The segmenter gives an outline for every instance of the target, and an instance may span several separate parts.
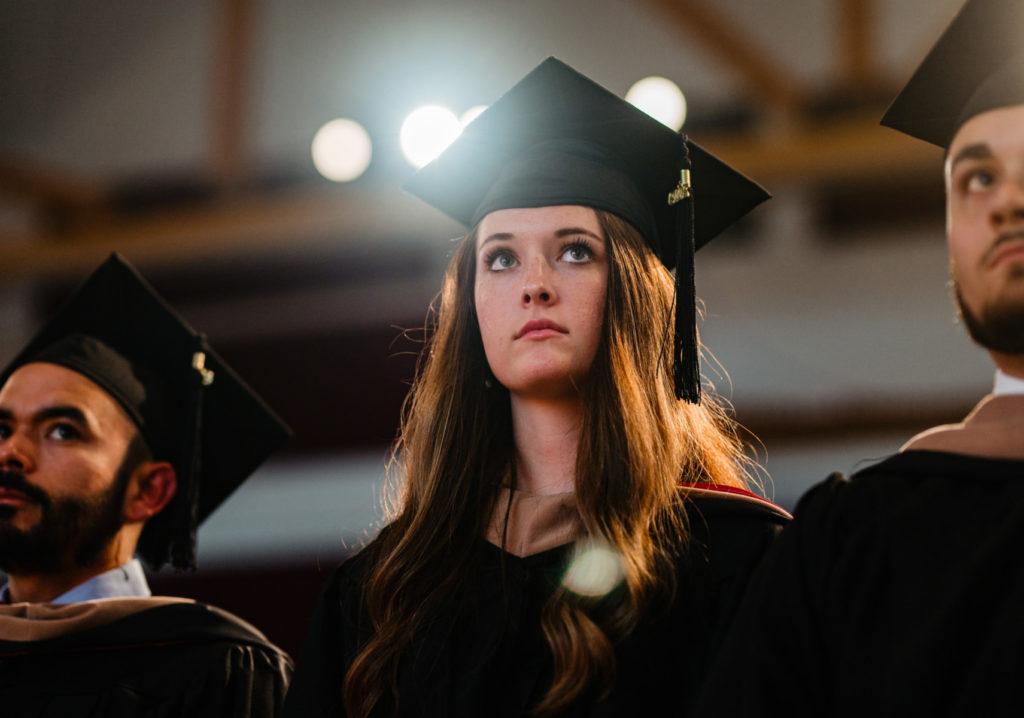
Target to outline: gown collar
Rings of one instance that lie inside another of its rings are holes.
[[[485,535],[487,541],[497,547],[520,558],[532,556],[575,541],[582,529],[574,491],[550,495],[533,494],[514,489],[502,488],[497,501],[495,511]],[[754,509],[768,512],[788,521],[792,518],[786,510],[754,493],[738,487],[703,482],[680,484],[690,499],[697,501],[703,507],[714,505],[728,505],[741,510]]]
[[[543,552],[575,540],[579,532],[580,524],[575,495],[573,491],[551,495],[533,494],[514,489],[502,488],[498,497],[494,514],[485,535],[487,541],[509,553],[522,558]]]
[[[757,508],[776,515],[785,520],[791,520],[792,516],[786,509],[751,491],[743,488],[722,484],[703,482],[685,482],[680,485],[687,493],[688,497],[705,503],[711,501],[724,504],[744,505]]]
[[[142,598],[149,597],[151,593],[143,568],[138,559],[133,558],[124,564],[92,577],[49,602],[53,604],[67,604],[96,599],[117,598]],[[0,604],[10,604],[10,595],[7,585],[3,584],[0,588]]]

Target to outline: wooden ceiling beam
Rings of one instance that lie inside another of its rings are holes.
[[[80,274],[89,270],[112,250],[123,251],[140,263],[166,264],[247,255],[278,256],[283,253],[325,253],[342,244],[365,246],[374,242],[437,241],[460,235],[461,228],[421,202],[397,191],[370,187],[346,186],[309,188],[239,198],[204,207],[167,210],[130,218],[104,217],[74,225],[65,231],[0,238],[0,277]],[[697,141],[725,161],[771,188],[787,183],[845,182],[852,184],[940,176],[942,154],[925,143],[913,141],[877,124],[883,108],[879,107],[814,125],[801,125],[780,133],[710,134],[694,136]]]
[[[885,108],[880,107],[841,116],[833,120],[814,125],[805,125],[778,135],[764,137],[757,133],[714,135],[694,135],[694,139],[724,161],[765,184],[792,182],[810,183],[826,181],[869,182],[875,179],[889,180],[903,176],[927,176],[941,172],[942,154],[925,143],[911,140],[878,124]]]
[[[58,233],[0,236],[0,277],[36,278],[80,276],[91,270],[112,251],[122,252],[143,268],[226,259],[236,256],[272,258],[284,254],[324,254],[340,248],[383,242],[438,241],[461,235],[461,227],[424,204],[397,191],[392,193],[348,187],[295,191],[247,198],[203,208],[167,210],[138,217],[99,221]]]
[[[761,406],[739,402],[735,413],[743,428],[744,438],[757,447],[759,442],[774,446],[809,444],[861,436],[877,436],[884,433],[902,434],[908,439],[921,431],[934,426],[959,421],[968,414],[978,399],[965,392],[952,396],[937,397],[924,394],[911,401],[834,400],[814,407],[804,406],[795,407]]]
[[[101,186],[22,158],[11,156],[0,156],[0,194],[17,201],[40,205],[60,206],[87,209],[101,204],[105,198],[105,192]]]
[[[250,112],[248,102],[253,50],[252,46],[255,9],[253,0],[221,0],[217,41],[212,54],[215,59],[211,89],[211,168],[214,176],[224,190],[236,189],[244,178],[247,163],[248,119]]]
[[[839,71],[840,81],[845,87],[855,89],[869,87],[877,83],[872,29],[875,17],[872,0],[839,0],[838,27]]]
[[[722,63],[737,72],[750,90],[759,100],[776,109],[791,113],[799,109],[806,95],[804,88],[751,37],[742,31],[735,23],[705,0],[647,0],[650,4],[660,12],[681,32],[697,40]]]

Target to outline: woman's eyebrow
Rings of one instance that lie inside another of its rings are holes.
[[[603,238],[591,231],[581,227],[569,227],[560,229],[555,232],[555,237],[560,237],[583,234],[588,236],[600,242],[604,242]]]
[[[603,243],[604,239],[599,235],[589,230],[582,227],[566,227],[557,230],[553,233],[555,237],[561,237],[577,235],[585,235]],[[506,232],[492,234],[485,238],[480,244],[481,249],[486,244],[492,241],[508,241],[514,238],[515,234]]]
[[[510,240],[515,236],[511,233],[495,233],[490,235],[486,238],[480,243],[480,247],[482,247],[489,242],[494,241],[506,241]]]

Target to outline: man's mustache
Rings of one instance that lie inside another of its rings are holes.
[[[1024,239],[1024,229],[1018,229],[1013,231],[1009,231],[999,235],[982,257],[982,266],[987,266],[991,261],[993,256],[1002,244],[1013,241]]]
[[[30,500],[41,505],[44,508],[49,506],[51,502],[50,498],[46,492],[39,488],[29,483],[21,473],[7,469],[0,469],[0,488],[5,488],[17,491],[23,494]]]

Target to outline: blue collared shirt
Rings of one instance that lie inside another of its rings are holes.
[[[95,576],[80,584],[54,599],[49,603],[58,604],[67,604],[96,599],[111,598],[149,597],[151,593],[144,571],[139,560],[133,558],[125,564]],[[0,591],[0,603],[10,603],[9,589],[5,584]]]

